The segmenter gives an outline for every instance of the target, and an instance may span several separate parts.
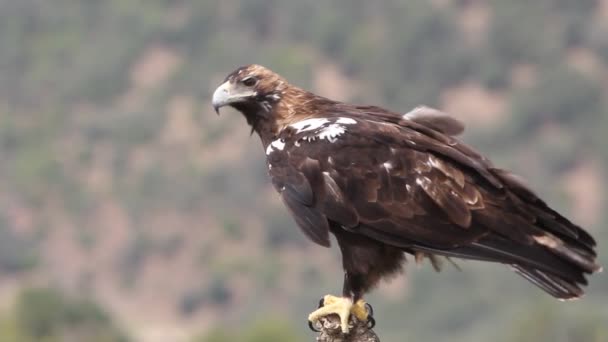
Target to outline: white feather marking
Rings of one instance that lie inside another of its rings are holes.
[[[262,101],[260,104],[262,107],[266,112],[270,112],[272,108],[271,104],[267,101]]]
[[[315,118],[303,120],[290,125],[290,127],[296,129],[296,134],[309,131],[314,131],[313,134],[303,137],[301,139],[311,143],[317,139],[325,139],[332,143],[336,142],[338,137],[346,132],[346,128],[342,125],[349,125],[358,123],[354,119],[342,117],[335,121],[335,123],[331,123],[330,119],[322,118]]]
[[[312,119],[308,119],[300,121],[290,125],[290,126],[298,131],[295,133],[298,133],[317,129],[330,122],[328,121],[330,120],[323,118],[310,118]]]
[[[416,180],[417,185],[418,185],[424,188],[428,187],[431,183],[431,179],[425,176],[423,177],[417,177]]]
[[[383,167],[388,171],[390,171],[393,167],[392,163],[390,161],[386,161],[388,162],[383,163]]]
[[[357,124],[357,121],[351,118],[341,117],[336,121],[336,123],[341,124]]]
[[[427,165],[428,165],[435,168],[440,169],[441,169],[442,165],[441,166],[439,161],[440,160],[438,160],[432,156],[429,156],[427,163]]]
[[[553,249],[557,248],[562,244],[563,244],[559,239],[548,234],[547,235],[535,236],[533,236],[533,239],[538,243],[545,246]]]
[[[281,151],[283,150],[285,146],[285,142],[281,139],[278,139],[269,144],[266,150],[266,154],[268,155],[272,153],[275,149]]]
[[[319,132],[318,137],[321,139],[326,139],[330,142],[332,143],[336,142],[338,137],[344,133],[346,132],[346,131],[345,127],[337,124],[331,124],[326,127],[325,127]]]

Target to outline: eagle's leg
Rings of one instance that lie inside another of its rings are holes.
[[[367,304],[362,298],[364,293],[365,283],[365,276],[358,274],[353,274],[347,271],[346,271],[344,275],[343,293],[343,297],[348,297],[352,299],[353,305],[351,312],[358,320],[363,322],[367,321],[369,316],[372,311],[371,309],[371,305]],[[370,309],[368,312],[368,305]]]
[[[346,334],[349,330],[349,319],[351,315],[355,316],[357,320],[364,322],[372,319],[371,323],[373,326],[373,319],[370,315],[371,311],[371,307],[361,298],[363,293],[362,288],[362,277],[354,276],[346,272],[345,275],[343,293],[342,297],[327,295],[323,298],[320,304],[320,308],[309,315],[309,322],[313,323],[317,321],[322,317],[333,314],[337,314],[340,319],[342,332]]]

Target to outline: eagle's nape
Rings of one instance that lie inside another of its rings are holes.
[[[398,274],[405,263],[404,253],[413,254],[417,260],[425,256],[433,262],[439,256],[468,259],[504,264],[549,294],[559,299],[574,299],[583,295],[582,286],[587,284],[586,275],[600,271],[601,267],[596,262],[595,241],[591,235],[548,206],[520,179],[507,171],[495,168],[489,160],[456,138],[465,129],[462,124],[445,113],[426,107],[419,107],[403,115],[379,107],[351,105],[321,97],[289,84],[284,78],[259,65],[250,65],[238,69],[228,76],[213,98],[214,107],[229,105],[242,112],[249,123],[262,140],[273,185],[300,228],[313,242],[329,247],[330,233],[335,236],[341,251],[344,271],[344,284],[341,303],[356,303],[382,279]],[[338,305],[342,311],[349,305]]]

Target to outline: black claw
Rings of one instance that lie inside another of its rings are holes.
[[[368,314],[370,317],[374,315],[374,311],[372,306],[370,305],[372,304],[366,303],[365,304],[366,309],[368,313]]]
[[[320,308],[324,306],[324,297],[319,300],[318,308]]]
[[[319,332],[322,330],[318,330],[314,327],[314,323],[310,321],[308,321],[308,325],[311,331],[312,330],[314,332]],[[319,300],[318,307],[319,308],[320,308],[324,306],[324,297],[323,297]]]
[[[314,326],[313,322],[309,321],[308,320],[308,325],[310,330],[312,330],[312,331],[317,333],[321,331],[322,330],[317,330]]]
[[[368,317],[367,326],[368,330],[372,329],[374,328],[376,324],[376,320],[371,315]]]

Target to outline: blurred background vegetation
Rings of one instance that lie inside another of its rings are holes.
[[[495,163],[523,175],[551,204],[593,232],[603,247],[608,246],[608,178],[608,1],[602,0],[386,0],[382,1],[338,0],[324,3],[311,0],[107,0],[0,0],[0,341],[141,341],[252,342],[313,340],[304,320],[322,295],[340,291],[341,271],[338,254],[307,242],[281,206],[267,179],[262,148],[239,115],[226,110],[219,119],[210,109],[210,94],[228,72],[242,64],[259,63],[278,71],[294,83],[335,99],[382,105],[404,113],[420,103],[442,108],[467,123],[464,139],[492,157]],[[608,278],[604,275],[593,276],[587,297],[574,303],[558,303],[502,267],[461,261],[462,273],[449,266],[439,275],[429,268],[408,267],[407,275],[381,286],[369,299],[374,305],[382,341],[608,341]],[[599,253],[604,265],[608,265],[607,253]]]

